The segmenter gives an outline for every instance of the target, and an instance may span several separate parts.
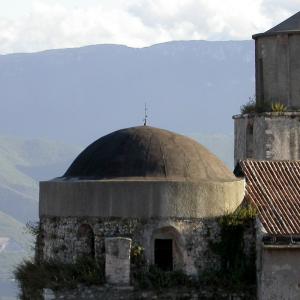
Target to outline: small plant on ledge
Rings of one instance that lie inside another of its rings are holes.
[[[266,101],[259,103],[256,102],[255,97],[249,97],[249,101],[245,104],[241,106],[240,110],[242,114],[249,114],[267,112],[271,112],[272,110],[272,106],[270,102]]]
[[[255,97],[249,97],[249,98],[248,102],[240,107],[240,110],[242,114],[248,114],[255,113],[256,111],[256,104]]]
[[[279,102],[275,102],[277,103],[272,103],[272,112],[285,112],[287,109],[287,107],[283,104]]]
[[[248,102],[240,107],[240,110],[241,114],[250,114],[268,112],[277,112],[282,113],[287,111],[287,106],[280,102],[275,102],[265,101],[261,103],[257,103],[255,99],[255,97],[249,97],[249,98]],[[293,109],[290,111],[299,111],[294,109]]]

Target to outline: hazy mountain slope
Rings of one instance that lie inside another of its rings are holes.
[[[0,56],[0,88],[1,92],[0,111],[0,129],[2,133],[58,139],[68,143],[84,145],[112,130],[142,124],[144,102],[148,102],[149,112],[149,124],[183,133],[193,132],[216,133],[231,133],[233,125],[231,116],[239,111],[239,107],[254,93],[254,49],[252,41],[234,41],[218,42],[196,41],[182,41],[180,42],[170,42],[139,49],[116,45],[99,45],[73,49],[52,50],[38,53],[5,55]]]
[[[24,223],[28,221],[37,219],[38,195],[38,181],[52,178],[63,174],[66,168],[80,151],[81,147],[67,145],[62,143],[52,141],[32,139],[34,140],[9,137],[0,137],[0,211],[9,215]]]
[[[37,197],[31,197],[24,193],[19,192],[19,191],[4,185],[0,184],[0,210],[9,215],[15,218],[19,221],[25,223],[31,220],[36,220],[38,211],[38,204]]]
[[[24,250],[29,248],[30,247],[29,243],[31,239],[31,235],[28,232],[25,227],[25,225],[20,222],[19,222],[10,216],[0,211],[0,237],[8,237],[12,239],[21,245],[24,249]]]
[[[0,211],[0,286],[1,284],[1,279],[7,279],[12,277],[12,272],[15,266],[19,263],[26,257],[32,255],[33,238],[26,229],[25,225],[12,218],[11,216],[7,215]],[[0,295],[1,297],[1,290]]]
[[[31,139],[24,139],[13,137],[0,137],[0,284],[1,288],[14,289],[5,280],[12,277],[12,271],[17,264],[32,253],[33,239],[25,228],[25,222],[37,220],[38,216],[38,181],[48,179],[62,175],[67,167],[80,151],[81,147],[74,146],[54,141]]]

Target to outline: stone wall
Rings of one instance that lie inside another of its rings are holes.
[[[300,33],[291,32],[291,33],[280,34],[268,36],[263,35],[256,38],[256,95],[258,103],[266,101],[271,102],[280,102],[291,108],[300,108],[300,91],[299,87],[300,73],[299,61],[300,41]]]
[[[51,217],[45,217],[41,219],[41,225],[43,236],[40,252],[43,260],[57,259],[63,262],[70,263],[75,261],[79,254],[81,255],[91,251],[86,250],[86,240],[82,240],[78,235],[78,231],[82,224],[87,224],[92,228],[94,235],[94,247],[95,259],[104,261],[105,257],[105,237],[125,237],[132,238],[132,245],[141,245],[144,249],[146,263],[150,265],[154,263],[154,242],[155,238],[170,238],[174,240],[174,269],[181,269],[186,273],[190,275],[196,275],[207,269],[218,268],[220,264],[218,255],[211,251],[210,245],[219,241],[219,226],[217,220],[213,219],[177,219],[173,218],[163,219],[151,219],[147,220],[139,219],[126,219],[112,218],[108,219],[100,218],[81,218],[69,217],[63,218]]]
[[[63,262],[70,263],[74,262],[81,254],[94,255],[97,261],[105,262],[105,238],[110,237],[123,237],[132,239],[132,248],[138,245],[143,247],[146,265],[154,265],[154,242],[156,238],[173,239],[173,264],[175,270],[180,270],[189,275],[198,275],[219,270],[221,263],[221,255],[212,249],[221,241],[220,232],[221,228],[217,219],[177,219],[173,218],[163,219],[126,219],[112,218],[108,219],[100,218],[55,218],[45,217],[40,220],[44,238],[39,252],[42,260],[58,259]],[[250,257],[249,254],[255,246],[255,233],[254,226],[248,226],[244,232],[244,244],[245,257]],[[93,251],[86,249],[86,239],[82,239],[78,234],[79,229],[83,226],[91,226],[94,236]]]
[[[252,115],[242,115],[234,116],[235,130],[235,137],[234,158],[235,164],[240,160],[248,158],[267,160],[300,160],[300,112],[287,112],[285,113],[264,113]],[[249,136],[249,126],[251,126],[253,134]],[[249,152],[249,146],[253,150]]]

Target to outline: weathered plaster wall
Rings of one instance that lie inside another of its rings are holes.
[[[256,95],[258,103],[266,101],[271,102],[280,102],[291,108],[300,108],[300,91],[299,87],[300,75],[300,62],[299,58],[300,44],[300,33],[289,33],[266,36],[261,36],[256,38]]]
[[[228,182],[217,182],[203,181],[199,182],[158,180],[157,181],[143,180],[99,180],[70,180],[66,181],[62,180],[54,180],[40,183],[40,194],[39,209],[40,217],[45,216],[60,216],[64,217],[73,216],[80,216],[138,218],[163,217],[201,218],[212,217],[233,211],[239,206],[243,199],[244,195],[244,180],[238,179]]]
[[[125,237],[132,238],[132,245],[142,245],[145,250],[145,257],[148,264],[154,264],[154,242],[155,238],[172,238],[174,241],[174,269],[182,269],[188,274],[196,275],[207,269],[211,270],[219,267],[220,262],[218,256],[211,251],[210,244],[218,242],[220,238],[219,233],[220,228],[217,221],[213,219],[177,219],[173,218],[163,219],[151,219],[147,220],[139,219],[128,219],[112,218],[108,219],[100,218],[77,218],[73,217],[61,218],[57,218],[43,217],[41,220],[43,236],[43,242],[41,243],[43,259],[47,260],[51,259],[58,259],[64,262],[73,262],[77,259],[77,254],[83,252],[84,244],[78,238],[77,233],[78,229],[81,224],[88,224],[93,228],[95,239],[95,258],[102,261],[105,257],[105,237]]]
[[[300,246],[276,245],[263,246],[262,258],[262,262],[261,283],[259,287],[258,295],[260,300],[293,300],[300,299]]]
[[[267,160],[296,160],[300,159],[300,112],[287,112],[285,113],[264,113],[253,115],[240,115],[234,117],[235,127],[235,145],[234,156],[235,164],[240,160],[248,158]],[[247,135],[247,126],[253,126],[253,136],[252,138]],[[252,149],[254,150],[250,158],[247,148],[253,142]]]
[[[262,262],[263,252],[263,239],[267,234],[267,233],[264,227],[258,217],[257,217],[255,222],[256,234],[256,242],[255,247],[256,245],[256,277],[257,293],[258,295],[261,288],[262,265],[263,261]]]

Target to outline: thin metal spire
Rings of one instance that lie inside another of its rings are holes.
[[[147,104],[148,103],[145,103],[144,112],[144,117],[143,122],[144,120],[144,126],[147,126],[147,120],[148,116],[147,111],[148,113]]]

